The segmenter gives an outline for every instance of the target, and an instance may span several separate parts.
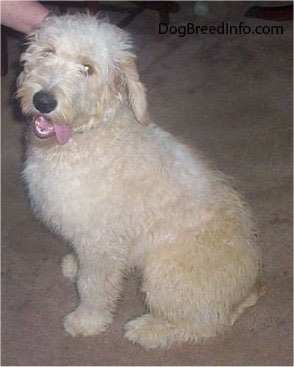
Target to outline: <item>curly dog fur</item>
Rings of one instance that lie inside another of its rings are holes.
[[[23,173],[34,213],[72,246],[73,252],[64,258],[62,265],[64,275],[77,282],[81,304],[64,318],[64,329],[72,335],[94,335],[105,330],[112,321],[117,299],[123,290],[123,276],[127,270],[136,267],[142,272],[142,290],[148,312],[125,325],[125,337],[147,348],[168,347],[173,343],[190,340],[199,341],[215,335],[229,327],[243,310],[256,302],[260,293],[256,285],[260,264],[260,253],[256,244],[255,230],[249,209],[239,195],[231,188],[222,174],[208,165],[200,154],[181,143],[149,120],[145,92],[137,71],[131,40],[128,34],[102,19],[85,14],[47,17],[38,30],[30,35],[27,48],[21,58],[23,70],[18,80],[18,94],[24,114],[30,118],[25,165]]]

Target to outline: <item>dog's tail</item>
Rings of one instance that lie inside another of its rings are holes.
[[[263,281],[258,281],[258,282],[254,287],[247,297],[240,303],[231,315],[230,318],[230,323],[232,326],[239,317],[246,309],[251,307],[254,306],[260,297],[266,294],[267,288],[266,283]]]

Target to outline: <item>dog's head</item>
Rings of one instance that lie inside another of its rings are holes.
[[[140,81],[136,66],[130,38],[126,32],[107,22],[87,14],[51,16],[44,20],[39,29],[29,36],[27,49],[22,55],[23,70],[18,79],[18,88],[17,95],[20,99],[23,113],[31,119],[34,133],[37,137],[45,139],[53,136],[61,144],[66,143],[74,132],[82,128],[93,125],[93,122],[105,121],[117,109],[120,104],[126,104],[130,106],[137,121],[143,124],[148,124],[149,120],[144,86]]]

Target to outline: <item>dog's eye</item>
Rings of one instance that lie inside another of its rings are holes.
[[[43,57],[47,57],[53,54],[54,54],[54,50],[50,48],[46,48],[48,49],[45,49],[42,51],[42,55]]]
[[[92,75],[94,71],[92,66],[88,64],[84,64],[83,66],[84,70],[87,75]]]

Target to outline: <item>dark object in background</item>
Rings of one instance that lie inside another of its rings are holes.
[[[4,26],[1,26],[1,76],[7,75],[6,74],[8,69],[8,65],[7,48],[7,38],[5,32],[4,34],[5,30]]]
[[[42,1],[44,5],[48,4],[57,6],[62,14],[66,13],[69,7],[74,7],[84,9],[89,9],[92,14],[96,14],[100,11],[110,11],[123,13],[127,13],[127,16],[121,21],[117,25],[122,28],[126,27],[131,23],[134,18],[146,10],[150,10],[158,12],[160,22],[169,23],[169,17],[170,13],[174,13],[180,11],[180,6],[177,2],[173,1]]]
[[[293,4],[288,4],[290,5],[276,7],[274,6],[269,7],[263,6],[253,6],[246,11],[245,15],[246,17],[255,18],[278,21],[284,21],[293,20]]]

